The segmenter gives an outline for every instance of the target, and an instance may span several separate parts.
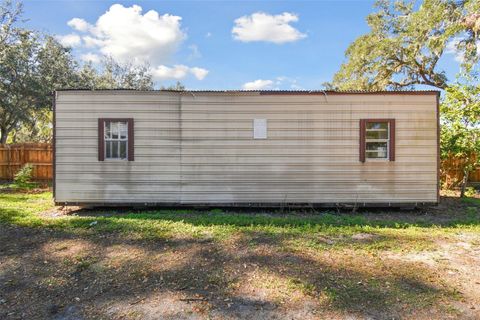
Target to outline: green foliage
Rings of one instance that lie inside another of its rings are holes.
[[[34,187],[37,185],[32,181],[33,173],[33,165],[31,164],[26,164],[15,174],[14,179],[14,186],[21,189],[29,189]]]
[[[28,142],[44,143],[51,142],[52,138],[52,130],[53,126],[52,124],[53,112],[48,109],[43,109],[31,113],[31,117],[33,121],[29,122],[25,122],[21,123],[13,129],[7,139],[7,143],[30,143]]]
[[[185,90],[185,86],[179,81],[178,81],[174,84],[176,85],[172,85],[165,87],[166,86],[161,86],[160,90],[168,90],[179,91],[183,91]]]
[[[75,65],[71,56],[69,49],[62,47],[53,37],[43,36],[36,32],[19,27],[15,24],[21,14],[21,5],[15,6],[9,2],[4,2],[0,7],[0,17],[9,17],[1,19],[2,39],[0,43],[0,143],[5,143],[8,135],[11,131],[18,128],[20,124],[34,125],[36,118],[36,112],[49,108],[51,104],[51,91],[59,87],[74,85],[73,71]]]
[[[112,89],[119,88],[145,90],[153,89],[154,85],[148,64],[141,65],[137,65],[130,63],[120,63],[109,57],[105,57],[102,61],[99,70],[95,69],[91,63],[86,63],[77,71],[78,80],[77,87],[91,89]]]
[[[476,191],[474,187],[467,187],[465,192],[465,196],[468,197],[474,197],[476,195]]]
[[[467,198],[463,198],[462,201],[464,203],[475,206],[474,208],[478,210],[480,213],[480,198],[476,198],[468,197]],[[474,210],[472,209],[467,209],[470,210]]]
[[[441,157],[445,159],[452,157],[460,159],[464,176],[462,183],[462,196],[464,192],[467,182],[468,174],[480,164],[479,160],[480,150],[480,87],[478,79],[470,76],[464,78],[447,88],[445,97],[442,102],[441,107],[441,119],[442,123],[441,130]]]
[[[472,155],[480,153],[480,86],[476,80],[467,79],[467,82],[458,82],[450,86],[446,90],[446,94],[441,106],[442,123],[441,144],[442,158],[446,158],[452,155],[456,157],[467,158]]]
[[[371,31],[355,40],[345,52],[347,60],[335,75],[332,83],[326,84],[330,88],[344,90],[358,89],[375,90],[409,88],[415,85],[428,85],[443,89],[447,87],[447,79],[444,71],[438,69],[438,62],[446,51],[448,45],[453,43],[464,60],[464,68],[469,70],[478,60],[477,46],[473,45],[479,40],[480,18],[479,12],[480,4],[478,0],[463,1],[443,0],[425,0],[417,9],[414,1],[408,1],[398,0],[391,2],[387,0],[381,0],[376,2],[377,11],[366,18]]]

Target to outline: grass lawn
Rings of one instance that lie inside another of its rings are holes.
[[[217,209],[206,211],[182,210],[139,210],[127,209],[79,210],[66,214],[53,206],[50,193],[0,193],[0,319],[7,319],[159,319],[222,319],[226,318],[265,319],[282,318],[305,319],[447,319],[451,318],[480,319],[480,199],[465,199],[443,198],[440,207],[414,211],[367,211],[354,214],[326,211],[305,213],[255,212],[227,212]]]

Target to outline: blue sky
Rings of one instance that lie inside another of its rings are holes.
[[[80,59],[96,61],[104,52],[119,60],[148,61],[152,68],[158,85],[168,85],[179,80],[191,89],[320,89],[323,83],[330,80],[344,59],[344,51],[355,38],[369,30],[364,18],[373,10],[373,1],[158,1],[25,1],[24,5],[26,22],[30,27],[59,36],[61,40],[72,46],[75,56]],[[450,79],[454,78],[459,66],[452,55],[448,55],[441,61],[440,68],[446,70]]]

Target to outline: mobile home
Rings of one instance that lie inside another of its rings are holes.
[[[424,91],[341,92],[335,91],[200,91],[63,90],[55,92],[54,113],[54,201],[60,205],[145,205],[280,206],[289,205],[332,206],[345,204],[363,206],[406,206],[438,203],[439,128],[438,91]]]

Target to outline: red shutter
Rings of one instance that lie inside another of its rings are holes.
[[[359,161],[361,162],[365,162],[365,150],[366,144],[365,140],[366,128],[366,120],[362,119],[360,121],[359,143]]]
[[[104,161],[105,152],[104,147],[105,149],[104,136],[104,127],[105,119],[100,118],[99,120],[98,118],[98,161]]]
[[[390,119],[389,122],[390,131],[389,134],[390,141],[389,148],[389,160],[391,161],[395,161],[395,119]]]
[[[130,119],[127,119],[128,123],[128,161],[134,161],[134,121],[131,117]]]

